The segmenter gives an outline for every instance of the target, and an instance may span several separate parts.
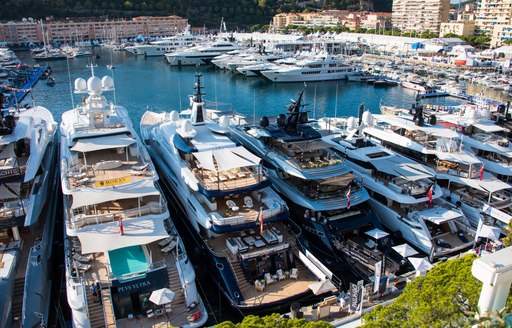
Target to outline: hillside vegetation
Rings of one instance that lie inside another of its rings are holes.
[[[19,20],[25,17],[31,17],[35,19],[39,19],[50,16],[57,18],[84,16],[98,16],[107,15],[112,18],[129,17],[144,15],[176,15],[188,18],[192,26],[218,27],[223,16],[228,29],[247,28],[255,24],[268,24],[275,14],[283,12],[297,12],[305,10],[312,11],[326,9],[348,9],[354,11],[359,10],[359,0],[330,0],[308,1],[286,0],[100,0],[2,0],[3,8],[0,12],[0,21]],[[392,0],[373,0],[375,11],[391,11]]]

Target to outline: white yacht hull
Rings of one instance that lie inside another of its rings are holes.
[[[304,82],[321,81],[342,80],[346,80],[353,72],[328,73],[318,74],[302,74],[302,72],[279,72],[269,70],[260,72],[268,79],[273,82],[279,83],[282,82]]]

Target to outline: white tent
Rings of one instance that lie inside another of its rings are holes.
[[[365,232],[365,234],[372,238],[373,238],[376,240],[378,240],[385,237],[389,235],[389,233],[383,231],[377,228],[375,228],[371,230]]]
[[[413,266],[417,271],[427,271],[433,268],[433,266],[428,260],[426,257],[424,258],[409,257],[408,259]]]
[[[149,300],[153,303],[157,305],[162,305],[170,303],[174,300],[175,292],[167,288],[161,288],[163,289],[154,290],[151,294],[149,298]]]
[[[315,295],[318,295],[337,290],[337,289],[328,278],[324,280],[320,281],[307,285],[312,290]]]
[[[481,225],[476,234],[476,238],[481,237],[487,238],[493,240],[499,240],[502,229],[496,227],[483,224],[484,225]]]
[[[411,256],[417,255],[418,253],[415,249],[406,243],[400,245],[394,246],[391,248],[394,250],[404,258]]]

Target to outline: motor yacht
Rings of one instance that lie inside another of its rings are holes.
[[[281,65],[273,69],[261,71],[261,74],[272,82],[296,82],[317,81],[340,80],[348,79],[348,76],[355,74],[354,68],[346,63],[343,59],[327,54],[320,54],[313,57],[298,61],[293,65]]]
[[[57,196],[55,190],[57,186],[57,175],[53,167],[57,157],[57,141],[56,137],[57,125],[50,111],[44,107],[36,106],[28,109],[4,108],[3,97],[0,93],[0,109],[2,113],[0,119],[0,214],[2,220],[0,227],[0,292],[2,296],[0,303],[0,327],[10,327],[19,324],[32,327],[47,324],[51,306],[51,275],[53,236],[57,208],[56,204]]]
[[[86,81],[81,78],[75,80],[75,93],[88,96],[75,107],[62,115],[60,161],[64,208],[64,224],[65,280],[68,304],[71,310],[73,326],[79,327],[122,326],[129,327],[134,320],[141,326],[162,325],[185,327],[199,327],[204,325],[208,316],[195,283],[195,271],[188,257],[182,240],[175,227],[157,181],[158,177],[149,155],[132,126],[130,118],[126,109],[107,100],[105,93],[115,89],[112,77],[97,78],[92,70],[92,76]]]
[[[143,55],[147,57],[163,56],[167,53],[170,53],[182,48],[186,48],[191,46],[203,40],[201,37],[190,34],[190,26],[189,24],[183,33],[172,36],[149,42],[148,44],[142,44],[130,46],[125,47],[125,50],[136,55]]]
[[[200,75],[197,75],[196,89],[191,101],[191,109],[180,115],[175,111],[168,113],[145,112],[141,122],[141,131],[143,138],[165,179],[167,188],[180,212],[184,215],[183,220],[186,227],[202,255],[203,263],[211,273],[211,277],[233,307],[245,313],[270,309],[274,310],[281,306],[289,306],[292,301],[311,296],[310,284],[325,276],[306,255],[305,242],[299,227],[288,219],[289,212],[285,202],[271,189],[268,174],[261,164],[261,159],[251,153],[231,138],[228,118],[222,115],[217,123],[211,119],[211,112],[205,109],[202,97]]]
[[[242,47],[238,44],[230,41],[219,41],[221,40],[205,44],[199,45],[165,54],[167,62],[172,66],[181,66],[204,65],[210,64],[213,58],[227,52],[240,49]]]
[[[435,171],[428,167],[396,153],[391,150],[363,137],[359,133],[360,129],[354,124],[355,118],[351,117],[347,130],[342,134],[337,132],[325,136],[324,140],[332,145],[335,150],[346,159],[347,164],[355,170],[358,179],[370,193],[369,203],[383,224],[396,235],[400,236],[417,249],[429,256],[430,260],[456,253],[472,246],[475,238],[475,231],[470,225],[462,210],[442,199],[442,188],[434,182]],[[369,112],[364,112],[362,122],[367,122],[371,117]]]
[[[346,165],[341,157],[330,149],[330,145],[322,140],[322,136],[310,123],[306,112],[300,110],[303,90],[298,99],[289,106],[287,115],[281,114],[277,117],[276,122],[271,124],[267,117],[262,117],[259,125],[241,126],[232,128],[233,134],[239,142],[265,161],[273,187],[287,200],[292,212],[292,219],[303,228],[308,238],[314,254],[318,257],[324,259],[327,267],[331,272],[342,273],[346,282],[362,277],[366,279],[375,274],[375,264],[380,261],[380,257],[369,251],[364,245],[365,232],[382,227],[378,219],[368,206],[369,193],[356,181],[351,168]],[[396,269],[391,261],[387,261],[385,271],[392,272]],[[388,239],[378,241],[385,244]],[[359,244],[360,248],[352,247]]]

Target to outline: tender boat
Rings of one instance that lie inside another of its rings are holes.
[[[75,80],[75,94],[89,94],[86,99],[76,107],[63,114],[61,126],[61,183],[64,195],[65,243],[65,278],[68,303],[71,309],[73,327],[130,326],[134,320],[141,326],[168,325],[179,327],[199,327],[204,325],[208,316],[195,283],[195,273],[186,253],[184,245],[171,219],[167,204],[157,184],[158,176],[147,152],[133,128],[127,111],[122,107],[108,102],[103,93],[114,90],[113,79],[107,76],[100,79],[93,74],[87,82],[82,78]]]
[[[3,95],[0,94],[0,213],[1,220],[0,229],[0,292],[2,296],[0,303],[0,327],[9,327],[20,324],[25,327],[43,326],[47,324],[51,306],[51,263],[55,220],[57,213],[57,176],[54,167],[57,157],[57,142],[56,137],[57,125],[50,111],[45,108],[38,106],[29,109],[3,108]]]
[[[251,153],[232,139],[227,116],[221,116],[218,123],[210,119],[212,112],[205,109],[202,97],[200,75],[197,75],[196,89],[191,101],[191,109],[180,115],[175,111],[168,113],[145,112],[141,121],[142,136],[165,179],[169,193],[180,212],[184,214],[183,221],[201,253],[212,278],[233,307],[245,313],[287,307],[295,300],[312,296],[308,286],[320,279],[325,280],[325,275],[306,255],[306,244],[299,227],[288,219],[289,212],[285,202],[269,187],[270,183],[267,171],[262,167],[260,158]]]

